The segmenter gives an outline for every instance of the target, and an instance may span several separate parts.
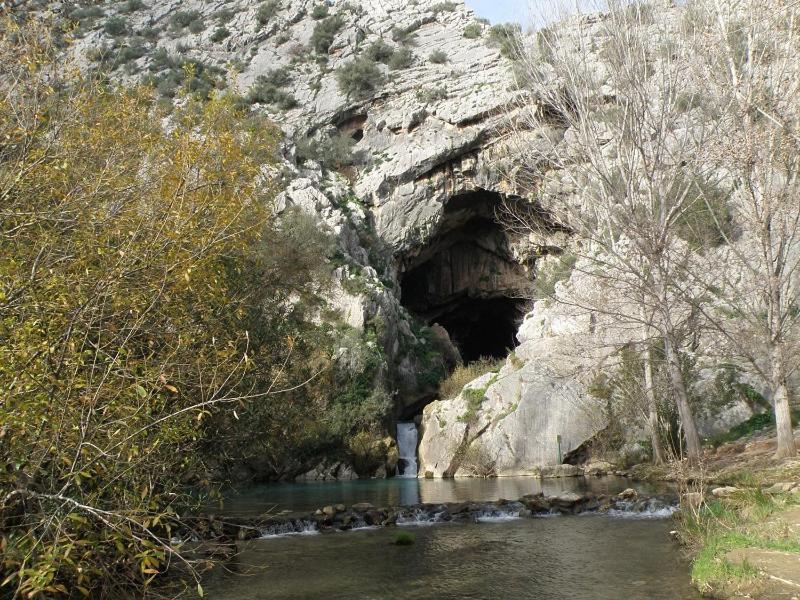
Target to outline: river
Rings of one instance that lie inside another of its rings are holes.
[[[226,570],[217,570],[204,584],[209,598],[224,600],[289,599],[493,599],[514,599],[679,600],[697,597],[690,587],[688,564],[668,532],[674,527],[670,519],[593,515],[509,519],[486,523],[448,523],[401,527],[415,535],[415,543],[401,547],[392,543],[400,527],[270,537],[241,544],[241,553]],[[501,478],[497,479],[426,480],[400,479],[259,486],[229,498],[223,513],[236,515],[288,512],[307,512],[327,503],[370,502],[376,506],[521,497],[525,493],[591,490],[600,493],[614,493],[631,484],[618,478],[540,480],[533,478]]]

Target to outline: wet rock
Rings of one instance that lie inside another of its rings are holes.
[[[321,509],[323,514],[327,517],[332,517],[336,514],[336,510],[333,506],[327,505],[329,506],[326,506]]]
[[[360,503],[356,503],[351,506],[351,510],[358,512],[365,512],[373,509],[374,507],[372,504],[364,502]]]
[[[636,490],[632,488],[628,488],[621,492],[617,496],[622,499],[628,499],[628,500],[637,498],[638,494]]]
[[[343,504],[336,504],[334,507],[334,508],[337,513],[342,512],[343,512],[346,510],[346,506]]]

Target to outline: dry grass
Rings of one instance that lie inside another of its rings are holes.
[[[506,358],[499,359],[486,357],[481,358],[468,364],[460,364],[455,369],[446,379],[442,380],[439,386],[439,397],[442,399],[454,398],[460,393],[466,384],[483,375],[490,372],[497,372],[505,364]]]

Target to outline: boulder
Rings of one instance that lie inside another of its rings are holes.
[[[615,466],[606,461],[599,460],[595,461],[592,461],[583,466],[583,474],[589,476],[598,476],[605,475],[614,471]]]
[[[551,478],[574,477],[582,475],[583,473],[582,469],[574,465],[568,464],[560,464],[558,465],[544,466],[540,468],[540,476],[543,478]]]
[[[798,487],[798,484],[794,482],[778,482],[762,490],[767,494],[774,494],[787,493],[792,491],[796,487]]]
[[[638,498],[638,493],[635,489],[631,488],[627,488],[618,494],[618,498],[623,499],[630,500]]]
[[[373,509],[375,507],[371,504],[366,502],[352,504],[351,509],[355,512],[366,512]]]
[[[717,498],[726,498],[730,496],[734,493],[738,491],[738,488],[731,486],[724,486],[722,487],[718,487],[711,490],[712,495]]]

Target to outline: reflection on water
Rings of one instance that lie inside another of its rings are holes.
[[[521,519],[509,522],[478,524],[452,523],[414,528],[415,544],[397,547],[391,543],[397,530],[392,528],[257,540],[245,544],[232,573],[219,570],[204,585],[208,597],[217,600],[296,599],[455,599],[608,600],[684,600],[696,597],[689,587],[688,567],[668,535],[670,520],[648,521],[595,516],[587,517],[558,517],[547,519]]]
[[[285,484],[271,484],[253,487],[236,494],[231,494],[226,500],[223,512],[227,514],[248,515],[257,515],[269,512],[308,512],[329,504],[342,503],[348,505],[359,502],[368,502],[377,507],[382,507],[431,503],[473,501],[489,501],[501,499],[517,499],[526,494],[544,493],[549,495],[570,491],[593,491],[597,493],[614,494],[628,487],[639,487],[650,493],[669,491],[665,486],[655,490],[652,485],[634,484],[620,477],[541,479],[530,477],[507,477],[488,479],[464,478],[447,480],[439,479],[406,479],[402,478],[330,482],[309,482]]]

